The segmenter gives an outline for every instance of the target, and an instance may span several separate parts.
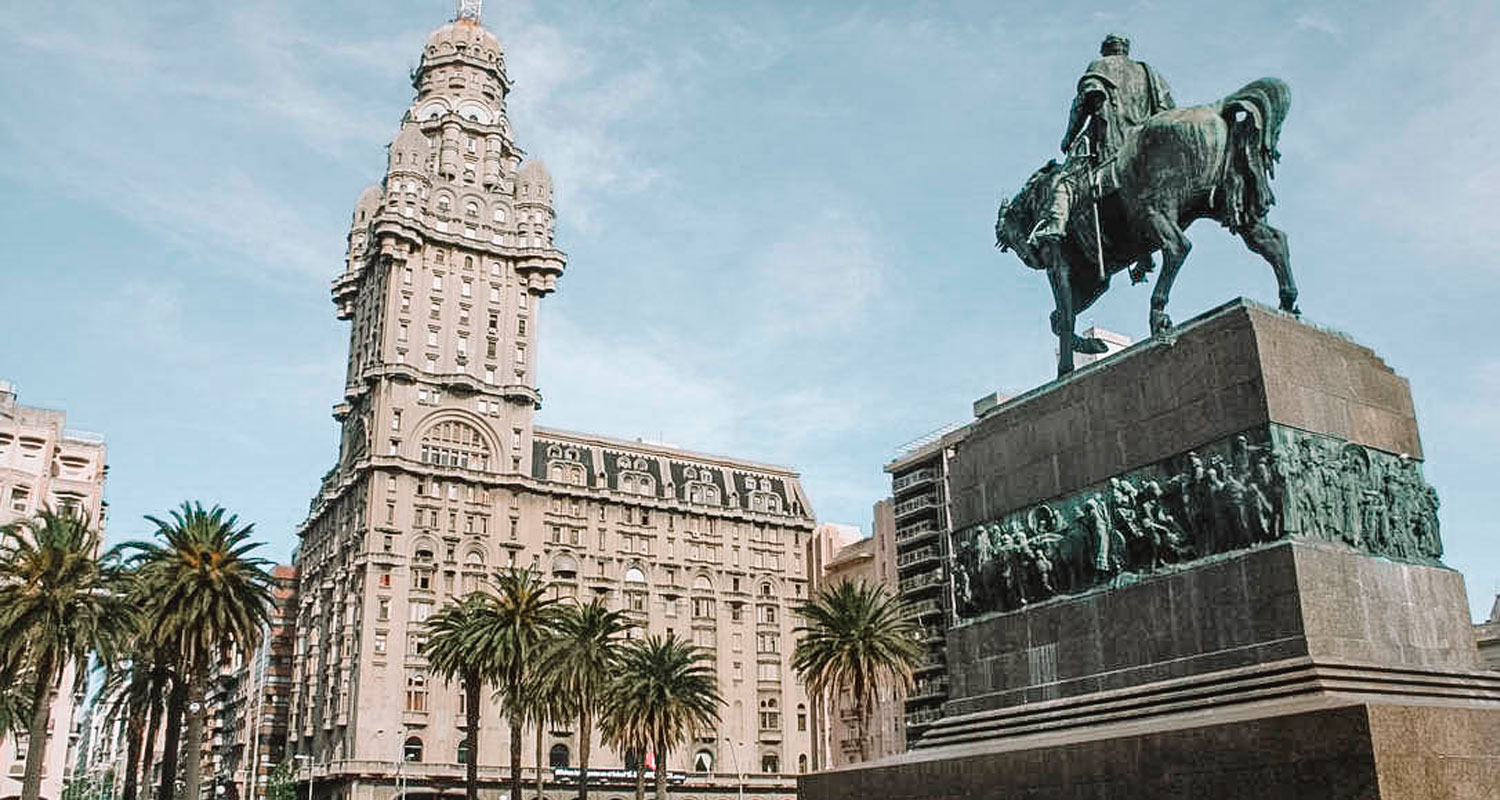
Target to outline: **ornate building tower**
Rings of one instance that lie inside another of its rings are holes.
[[[806,596],[805,542],[815,526],[796,474],[783,468],[636,441],[536,428],[535,350],[540,306],[563,271],[566,257],[553,246],[552,180],[538,161],[524,162],[505,115],[508,81],[499,42],[479,25],[477,2],[465,0],[456,19],[430,35],[413,78],[416,95],[389,150],[385,179],[359,196],[349,233],[347,265],[331,289],[339,318],[351,321],[346,389],[333,414],[342,426],[340,451],[302,525],[290,741],[315,800],[367,800],[438,795],[459,785],[467,759],[477,758],[487,798],[498,796],[509,736],[498,704],[485,693],[479,754],[464,752],[462,692],[432,675],[424,657],[426,618],[448,601],[481,587],[497,567],[516,565],[539,568],[561,598],[601,597],[632,619],[633,634],[674,632],[709,651],[726,700],[721,729],[699,731],[672,755],[669,769],[688,773],[686,787],[727,796],[739,786],[761,798],[794,796],[793,770],[807,769],[811,744],[806,696],[792,674],[793,607]],[[582,732],[563,724],[546,729],[552,793],[559,797]],[[595,785],[632,781],[617,769],[629,760],[595,744]]]
[[[342,426],[340,455],[311,505],[297,561],[304,571],[294,741],[321,761],[352,758],[394,761],[414,720],[402,710],[425,709],[429,682],[424,668],[405,668],[420,652],[417,629],[441,591],[473,586],[498,554],[465,549],[462,570],[438,568],[453,563],[461,539],[515,533],[520,520],[496,499],[522,489],[531,468],[532,415],[541,398],[535,386],[533,345],[542,298],[553,291],[566,259],[554,246],[551,178],[540,162],[523,163],[506,116],[507,79],[501,47],[466,2],[458,18],[430,34],[412,81],[417,94],[391,146],[385,179],[360,194],[348,235],[347,266],[331,287],[338,318],[352,321],[345,395],[333,413]],[[412,549],[413,532],[421,532],[424,548]],[[402,573],[401,592],[392,592],[395,572]]]

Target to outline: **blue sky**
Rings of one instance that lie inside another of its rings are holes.
[[[967,414],[970,401],[995,389],[1026,390],[1052,375],[1045,280],[991,247],[994,207],[1057,148],[1074,82],[1104,33],[1121,29],[1169,81],[1180,104],[1211,102],[1261,74],[1283,77],[1294,89],[1271,221],[1289,233],[1306,318],[1352,334],[1412,381],[1432,482],[1440,489],[1447,562],[1465,574],[1476,615],[1500,592],[1500,539],[1493,530],[1500,447],[1500,357],[1493,334],[1500,292],[1500,245],[1492,215],[1500,203],[1500,10],[1492,3],[877,3],[491,2],[484,19],[505,46],[512,80],[511,118],[523,149],[547,162],[557,180],[558,239],[571,265],[544,312],[539,365],[544,425],[656,440],[798,467],[820,518],[869,526],[870,505],[887,491],[881,467],[897,445]],[[0,233],[9,251],[0,263],[1,375],[20,384],[23,402],[66,408],[72,425],[108,436],[113,538],[145,534],[142,517],[194,497],[235,508],[285,559],[318,478],[333,462],[347,332],[328,299],[356,194],[376,179],[411,93],[407,77],[427,32],[452,15],[450,2],[47,3],[25,0],[0,15]],[[1178,282],[1170,311],[1181,320],[1239,294],[1274,303],[1271,272],[1224,231],[1205,223],[1188,230],[1196,247]],[[1118,285],[1085,319],[1139,337],[1145,334],[1148,288]]]

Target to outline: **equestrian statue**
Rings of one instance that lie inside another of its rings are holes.
[[[1270,264],[1278,280],[1281,310],[1299,314],[1286,236],[1264,220],[1274,200],[1271,188],[1280,130],[1290,104],[1290,87],[1276,78],[1259,78],[1215,104],[1176,108],[1165,80],[1149,65],[1129,58],[1129,39],[1111,34],[1079,82],[1062,145],[1065,161],[1052,160],[1035,173],[1015,197],[1001,202],[995,227],[997,247],[1014,251],[1027,266],[1047,272],[1056,302],[1050,325],[1059,338],[1058,377],[1074,370],[1074,352],[1103,353],[1104,342],[1074,334],[1076,316],[1106,291],[1112,274],[1127,268],[1133,282],[1143,282],[1154,268],[1152,254],[1161,250],[1163,264],[1151,297],[1150,326],[1153,335],[1162,335],[1173,325],[1165,310],[1173,282],[1192,245],[1183,230],[1197,219],[1210,218],[1227,227]]]

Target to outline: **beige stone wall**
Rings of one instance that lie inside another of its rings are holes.
[[[100,436],[66,430],[65,412],[20,405],[14,385],[0,380],[0,526],[33,516],[44,507],[55,509],[70,507],[80,510],[97,530],[103,529],[103,490],[106,473],[105,446]],[[65,777],[71,773],[73,750],[78,737],[75,723],[81,699],[65,691],[58,695],[52,710],[51,736],[47,744],[41,795],[48,800],[60,798]],[[0,733],[0,797],[20,795],[24,766],[15,738]],[[75,683],[71,669],[64,674],[62,685],[69,688]]]

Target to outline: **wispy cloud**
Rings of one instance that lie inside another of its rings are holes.
[[[872,303],[885,289],[887,267],[869,226],[856,220],[853,214],[835,209],[797,215],[754,262],[755,285],[768,289],[754,294],[764,319],[759,327],[775,336],[800,335],[819,331],[844,330],[865,319]]]

